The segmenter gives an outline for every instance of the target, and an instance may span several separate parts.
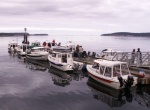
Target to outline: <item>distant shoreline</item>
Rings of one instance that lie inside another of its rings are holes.
[[[25,33],[4,33],[0,33],[0,37],[13,37],[20,36],[24,36]],[[28,36],[48,36],[48,34],[32,34],[26,33]]]
[[[150,33],[138,33],[124,32],[115,32],[115,33],[101,34],[101,36],[127,36],[140,37],[150,37]]]

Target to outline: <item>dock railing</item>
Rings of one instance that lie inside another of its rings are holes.
[[[127,62],[129,66],[144,67],[150,67],[150,52],[141,52],[140,54],[135,52],[136,53],[128,52],[102,52],[99,56],[104,59],[108,60],[117,61],[122,61]]]

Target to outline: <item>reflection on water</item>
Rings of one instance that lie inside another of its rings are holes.
[[[50,68],[49,69],[49,73],[50,73],[52,77],[52,82],[53,80],[54,84],[58,85],[63,86],[69,85],[71,80],[72,80],[72,77],[65,72],[63,71],[61,71],[52,67]]]
[[[139,85],[137,88],[136,95],[135,93],[134,100],[137,102],[139,102],[137,103],[143,106],[148,106],[146,107],[150,108],[150,85]]]
[[[111,107],[120,107],[128,102],[128,103],[132,103],[134,101],[138,104],[150,108],[150,85],[146,85],[146,86],[139,85],[136,87],[132,88],[129,90],[130,89],[117,90],[107,87],[97,82],[90,78],[89,78],[87,82],[87,84],[89,87],[92,93],[94,98],[103,102],[104,103],[105,103]]]
[[[130,91],[128,91],[128,95],[127,95],[125,90],[120,90],[122,91],[112,89],[102,85],[97,82],[96,83],[93,79],[89,78],[87,84],[91,90],[92,93],[94,98],[100,100],[105,103],[107,104],[111,107],[120,107],[125,104],[127,99],[130,97],[131,97],[130,101],[132,102],[132,93],[131,95]],[[126,98],[126,99],[122,97],[125,96]]]
[[[19,57],[19,61],[22,62],[26,63],[26,68],[30,69],[32,71],[41,71],[45,72],[47,69],[50,74],[51,74],[52,80],[54,83],[54,84],[58,85],[63,86],[69,85],[72,80],[77,81],[81,81],[83,78],[88,76],[87,73],[83,73],[82,71],[75,71],[65,72],[57,69],[53,67],[50,67],[48,61],[36,61],[31,59],[27,59],[24,57]]]
[[[32,71],[41,71],[45,72],[47,69],[47,68],[42,66],[33,64],[29,62],[26,62],[26,67],[30,69]]]
[[[76,72],[69,75],[71,75],[73,79],[73,80],[77,81],[81,81],[84,77],[84,74],[81,72]]]
[[[128,109],[145,110],[150,110],[150,86],[137,86],[137,89],[129,91],[115,91],[111,89],[105,87],[94,81],[88,80],[88,76],[87,73],[77,72],[70,72],[68,73],[53,69],[54,68],[49,68],[49,64],[47,62],[43,62],[31,60],[26,60],[22,56],[19,60],[17,54],[9,54],[7,51],[7,46],[6,41],[3,48],[1,45],[0,52],[3,54],[0,54],[0,110],[50,110],[48,109],[57,110],[90,110],[111,109],[111,107],[115,107],[113,109],[120,109],[124,110]],[[99,48],[101,44],[99,42],[99,46],[96,47]],[[62,80],[66,80],[65,84]],[[101,48],[105,47],[105,44]],[[38,38],[41,39],[41,37]],[[97,45],[97,43],[94,44]]]

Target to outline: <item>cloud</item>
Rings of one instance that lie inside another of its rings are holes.
[[[97,29],[100,28],[104,28],[101,26],[106,25],[103,27],[111,28],[115,26],[116,30],[118,29],[119,30],[121,25],[122,28],[129,28],[129,26],[134,27],[136,28],[135,31],[138,30],[143,30],[145,29],[146,31],[149,29],[143,28],[145,24],[149,26],[150,25],[149,21],[150,17],[149,6],[150,8],[150,1],[146,0],[142,2],[139,0],[128,0],[124,1],[116,0],[83,0],[78,1],[74,0],[11,0],[13,1],[7,0],[1,0],[0,3],[1,3],[0,10],[1,15],[0,22],[4,26],[8,27],[9,26],[28,26],[32,27],[41,26],[44,28],[46,27],[53,28],[51,27],[62,28],[66,28],[66,27],[70,28],[74,27],[75,28],[81,27],[88,28],[93,28]],[[137,29],[136,25],[143,27]],[[109,25],[112,24],[114,25]]]

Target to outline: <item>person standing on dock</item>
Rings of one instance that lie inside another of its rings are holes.
[[[135,60],[136,54],[135,49],[133,49],[131,56],[131,62],[133,65]]]
[[[142,54],[140,50],[140,48],[138,48],[137,51],[137,64],[139,67],[142,63]]]
[[[52,44],[52,46],[55,46],[56,42],[55,44],[55,39],[53,39]]]
[[[46,42],[43,42],[43,46],[45,47],[46,46]]]
[[[83,49],[82,46],[79,46],[79,50],[78,54],[79,58],[82,58]]]
[[[76,51],[79,52],[79,45],[76,46]]]

